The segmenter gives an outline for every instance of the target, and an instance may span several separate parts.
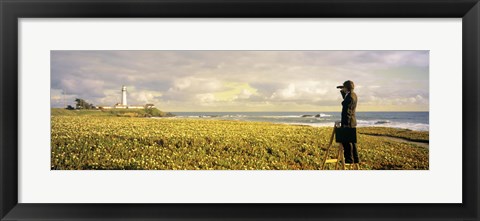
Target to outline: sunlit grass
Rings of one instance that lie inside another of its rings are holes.
[[[357,132],[364,134],[371,135],[379,135],[388,136],[406,139],[408,140],[420,142],[424,142],[428,143],[429,139],[429,132],[427,131],[414,131],[407,129],[388,128],[386,127],[364,127],[366,128],[360,127],[362,128],[357,128]]]
[[[315,170],[321,169],[322,160],[331,134],[331,128],[287,125],[259,122],[249,122],[218,120],[125,118],[102,116],[52,116],[51,147],[51,168],[59,170],[70,169],[80,170],[87,169],[184,170]],[[358,142],[359,153],[363,169],[428,169],[428,149],[405,143],[401,143],[358,133]]]

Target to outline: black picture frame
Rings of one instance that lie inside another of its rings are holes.
[[[0,82],[0,158],[0,212],[1,220],[188,220],[245,220],[372,220],[479,220],[479,117],[479,101],[480,5],[477,0],[256,0],[147,0],[139,1],[133,0],[101,1],[89,0],[0,0],[1,54],[0,65],[1,69]],[[216,18],[237,17],[268,17],[273,18],[290,17],[356,17],[387,18],[395,17],[416,18],[438,18],[451,17],[462,18],[463,70],[462,80],[463,122],[463,152],[462,191],[463,203],[459,204],[28,204],[18,203],[18,140],[18,93],[18,18],[46,18],[63,18],[86,17],[90,18],[177,17],[212,17]]]

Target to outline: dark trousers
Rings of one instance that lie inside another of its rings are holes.
[[[360,163],[357,150],[356,143],[342,143],[342,144],[344,148],[344,153],[345,163]]]

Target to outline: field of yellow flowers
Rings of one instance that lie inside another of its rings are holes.
[[[126,118],[107,116],[51,116],[51,169],[56,170],[229,170],[319,170],[331,133],[332,128],[288,125],[259,122],[251,122],[216,120],[164,118],[160,119],[144,118]],[[429,149],[406,143],[392,141],[383,137],[366,135],[359,132],[364,129],[371,133],[384,128],[358,128],[358,143],[359,155],[362,162],[361,169],[375,170],[390,169],[425,170],[429,168]],[[409,132],[416,138],[425,136]]]

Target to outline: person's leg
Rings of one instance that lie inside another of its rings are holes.
[[[352,143],[352,150],[354,163],[358,163],[360,162],[357,149],[356,143]]]
[[[350,143],[342,143],[344,148],[344,153],[345,163],[353,163],[354,161],[353,157],[352,156],[352,147]]]

